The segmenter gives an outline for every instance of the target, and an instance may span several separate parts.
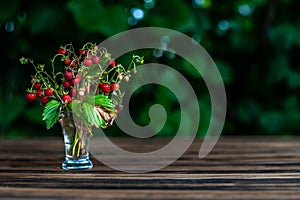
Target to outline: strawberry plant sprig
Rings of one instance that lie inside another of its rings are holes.
[[[65,112],[72,112],[74,117],[80,118],[81,123],[91,132],[92,127],[105,128],[111,124],[122,108],[122,98],[124,94],[120,89],[119,83],[123,80],[128,81],[132,70],[136,74],[136,66],[144,62],[143,57],[133,55],[132,59],[127,68],[124,67],[111,58],[111,54],[103,47],[100,48],[95,44],[88,42],[82,46],[77,52],[71,43],[64,46],[60,46],[56,55],[51,60],[51,70],[47,71],[44,64],[36,64],[30,59],[22,57],[19,61],[23,64],[30,64],[35,68],[35,73],[31,79],[31,85],[27,90],[27,100],[33,101],[39,98],[42,105],[45,105],[42,116],[48,130],[62,117]]]

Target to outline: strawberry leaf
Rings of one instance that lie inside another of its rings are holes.
[[[114,109],[115,107],[115,106],[112,102],[112,101],[108,96],[101,94],[96,94],[98,95],[92,96],[84,100],[90,104],[93,104],[97,106],[102,106],[108,108]]]
[[[99,113],[95,111],[94,106],[88,103],[83,103],[83,108],[86,115],[89,123],[92,125],[93,125],[98,128],[99,128],[100,125],[101,127],[101,117]]]
[[[91,103],[91,98],[90,101],[85,100],[84,102],[81,102],[77,100],[73,100],[70,104],[69,102],[68,106],[71,110],[72,109],[74,115],[76,116],[77,120],[81,120],[87,127],[92,126],[94,126],[98,128],[100,127],[105,128],[107,127],[107,123],[106,122],[101,115],[97,110],[94,104]]]
[[[78,122],[80,121],[84,123],[87,128],[88,126],[89,128],[90,124],[84,111],[83,111],[81,102],[78,100],[75,100],[71,101],[68,105],[68,107],[72,110],[73,114],[73,117],[76,117],[76,121]]]
[[[60,105],[61,105],[59,101],[55,100],[51,100],[51,101],[47,103],[44,109],[42,116],[43,116],[43,120],[46,121],[46,128],[49,129],[58,121],[59,117],[60,109]]]

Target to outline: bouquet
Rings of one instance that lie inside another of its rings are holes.
[[[31,83],[29,88],[27,88],[27,99],[30,101],[40,100],[41,105],[44,105],[42,116],[48,130],[57,122],[60,121],[65,132],[71,132],[72,136],[70,140],[71,146],[70,151],[72,156],[79,156],[83,153],[84,141],[81,139],[84,132],[92,135],[92,127],[105,128],[113,123],[114,120],[122,109],[122,100],[124,93],[120,89],[120,83],[122,80],[129,81],[132,71],[136,73],[136,66],[144,62],[143,58],[134,54],[127,68],[112,59],[111,54],[103,47],[99,47],[95,44],[91,43],[85,43],[82,48],[76,51],[71,43],[59,48],[57,53],[51,60],[51,66],[47,69],[44,64],[36,64],[30,59],[22,57],[19,61],[23,64],[30,64],[35,68],[35,73],[31,78]],[[80,123],[74,124],[74,118],[78,119]],[[69,127],[64,123],[72,123]]]

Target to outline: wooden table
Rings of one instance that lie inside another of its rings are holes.
[[[64,171],[60,167],[64,155],[63,143],[60,139],[6,140],[0,140],[0,199],[16,199],[20,198],[33,199],[152,199],[300,199],[300,137],[285,138],[265,137],[260,138],[248,137],[227,137],[221,138],[211,153],[201,161],[197,156],[201,142],[196,141],[181,158],[169,166],[158,171],[144,174],[132,174],[116,171],[102,164],[93,157],[94,169],[85,171]],[[131,141],[126,139],[118,139],[120,145],[131,146]],[[142,148],[146,148],[151,143],[144,143]],[[154,144],[160,144],[159,140]]]

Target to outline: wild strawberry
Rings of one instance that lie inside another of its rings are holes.
[[[47,104],[48,102],[48,97],[47,96],[44,96],[40,97],[40,100],[42,104]]]
[[[65,55],[66,54],[66,50],[62,48],[59,48],[58,51],[59,54]]]
[[[31,84],[34,84],[35,83],[37,79],[34,77],[31,79]]]
[[[102,91],[105,93],[109,93],[111,89],[109,84],[107,83],[103,83],[101,86]]]
[[[63,102],[66,103],[67,103],[71,102],[72,98],[71,99],[70,95],[66,94],[65,93],[62,97]]]
[[[75,88],[72,88],[70,91],[70,95],[73,97],[75,97],[77,92]]]
[[[65,81],[64,83],[63,81],[63,86],[66,88],[70,88],[71,86],[71,85],[70,81]]]
[[[70,71],[65,71],[64,74],[64,76],[66,80],[70,80],[72,77],[72,72]]]
[[[111,87],[113,91],[119,90],[119,84],[117,83],[113,83],[112,82]]]
[[[92,66],[93,62],[92,59],[88,58],[86,58],[85,60],[84,58],[83,65],[87,67],[88,67]]]
[[[48,96],[52,96],[53,94],[53,90],[51,88],[47,88],[45,91],[45,95]]]
[[[66,58],[64,61],[64,62],[66,65],[70,65],[71,61],[69,58]]]
[[[71,67],[75,67],[76,66],[76,62],[74,61],[72,61],[70,65]]]
[[[92,57],[92,61],[94,64],[98,64],[100,62],[100,58],[98,56],[94,56]]]
[[[85,55],[86,52],[84,50],[80,49],[79,52],[79,54],[84,55]]]
[[[44,91],[42,90],[38,90],[36,94],[39,98],[40,97],[44,95]]]
[[[76,77],[77,78],[81,81],[82,78],[81,74],[77,74]]]
[[[77,75],[75,79],[74,77],[71,81],[72,84],[74,85],[78,85],[79,84],[81,80],[81,76],[79,75],[80,76]]]
[[[36,97],[36,94],[34,93],[28,93],[27,95],[27,99],[30,101],[34,101]]]
[[[42,83],[38,82],[33,84],[35,85],[33,86],[35,90],[39,90],[41,88],[41,84]]]
[[[111,60],[108,62],[108,66],[113,67],[114,67],[116,63],[115,64],[115,60],[111,59],[113,60]]]

